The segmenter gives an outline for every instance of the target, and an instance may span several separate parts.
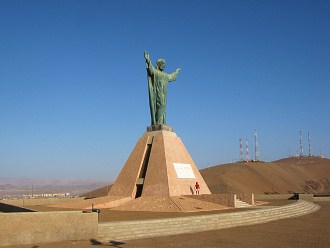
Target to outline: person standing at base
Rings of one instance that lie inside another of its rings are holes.
[[[200,193],[200,184],[199,186],[198,182],[196,182],[195,187],[196,196],[197,195],[201,194]]]

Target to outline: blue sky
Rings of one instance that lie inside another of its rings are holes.
[[[173,127],[184,143],[199,168],[231,162],[239,159],[239,138],[249,138],[250,154],[254,155],[253,132],[256,127],[258,131],[261,160],[270,161],[282,158],[299,151],[299,130],[303,131],[304,151],[308,153],[307,132],[311,134],[312,154],[330,156],[329,84],[330,80],[330,1],[324,1],[154,1],[48,0],[36,1],[0,0],[0,177],[23,178],[65,178],[114,180],[118,174],[138,139],[142,136],[150,122],[145,64],[143,53],[147,49],[154,64],[157,58],[164,58],[167,62],[165,71],[172,72],[177,68],[183,68],[177,80],[168,86],[167,124]]]

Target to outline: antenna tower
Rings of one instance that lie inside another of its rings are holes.
[[[243,162],[243,149],[242,142],[242,138],[239,139],[240,149],[240,162]]]
[[[300,136],[300,155],[302,158],[303,154],[303,149],[302,136],[302,132],[303,131],[299,130]]]
[[[257,135],[257,131],[258,130],[254,129],[254,133],[255,145],[255,161],[260,161],[259,154],[258,139]]]
[[[310,133],[308,130],[308,136],[309,150],[309,156],[311,156],[311,148],[310,137]]]
[[[246,161],[248,162],[250,160],[248,146],[248,140],[246,137]]]

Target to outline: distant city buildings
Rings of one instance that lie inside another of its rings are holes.
[[[17,196],[18,195],[5,196],[1,198],[0,199],[0,200],[11,199],[27,199],[44,198],[72,198],[77,196],[70,194],[72,193],[42,193],[40,194],[25,194]]]

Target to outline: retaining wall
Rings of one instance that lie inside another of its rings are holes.
[[[256,200],[284,200],[291,199],[300,200],[304,200],[313,202],[314,200],[313,194],[301,193],[294,193],[292,194],[280,194],[262,195],[255,195]]]
[[[254,202],[254,194],[236,194],[237,199],[241,200],[251,205],[252,205],[256,204]]]
[[[286,200],[294,196],[294,194],[268,194],[270,195],[266,194],[256,194],[254,198],[256,199],[254,200]]]
[[[313,194],[300,194],[298,195],[299,199],[300,200],[304,200],[314,202],[314,199]]]
[[[318,202],[321,201],[330,201],[330,197],[315,197],[314,195],[314,201]]]
[[[203,194],[201,195],[188,195],[184,196],[187,197],[199,200],[210,202],[225,206],[231,207],[235,207],[236,195],[234,194]]]
[[[69,240],[83,240],[95,238],[97,237],[98,229],[98,213],[83,213],[79,211],[58,211],[56,212],[45,212],[23,213],[0,213],[0,246],[21,245],[41,243]]]

